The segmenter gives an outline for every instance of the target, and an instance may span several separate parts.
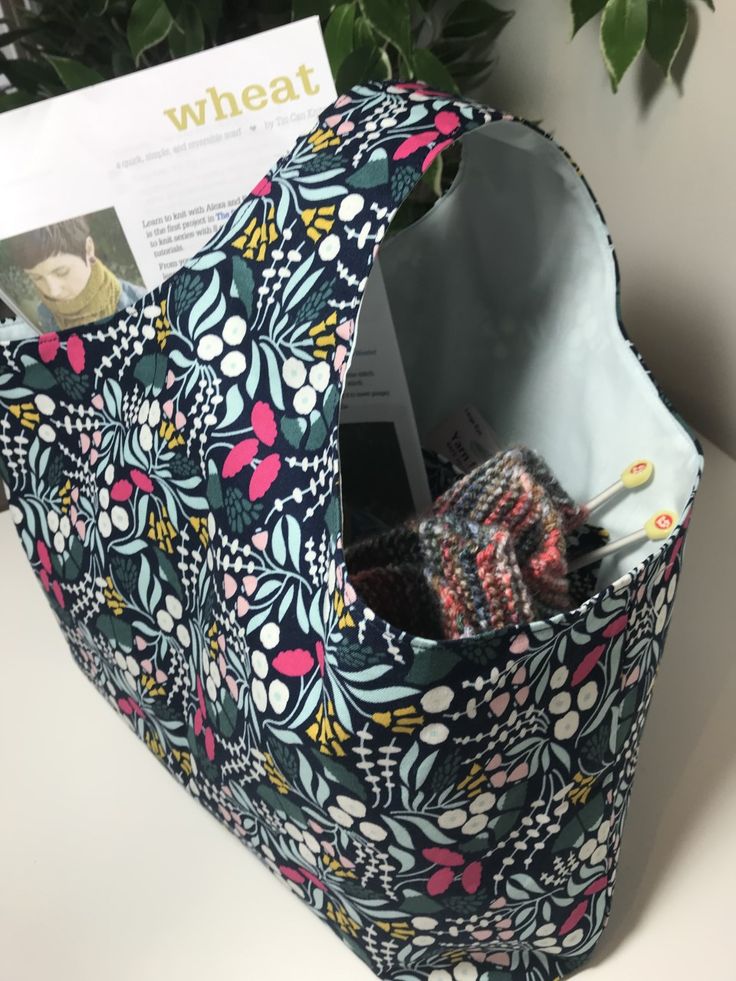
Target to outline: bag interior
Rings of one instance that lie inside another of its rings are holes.
[[[521,442],[542,453],[568,494],[582,504],[613,483],[629,463],[642,456],[655,462],[655,478],[646,488],[621,494],[593,517],[615,539],[640,529],[653,513],[666,507],[681,516],[697,481],[700,457],[696,444],[663,400],[619,327],[616,262],[608,233],[592,195],[568,158],[551,140],[525,124],[507,120],[486,124],[462,137],[462,162],[453,186],[419,221],[383,242],[368,280],[358,323],[364,310],[379,311],[393,320],[421,441],[463,405],[474,404],[494,430],[502,448]],[[647,541],[602,561],[597,575],[599,591],[663,545]],[[391,478],[384,482],[390,496]]]

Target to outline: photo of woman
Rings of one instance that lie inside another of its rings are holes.
[[[113,208],[89,215],[73,218],[26,232],[5,240],[0,246],[0,290],[23,317],[43,332],[61,330],[104,319],[128,307],[145,292],[140,274]]]

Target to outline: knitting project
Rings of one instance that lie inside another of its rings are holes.
[[[515,447],[494,456],[463,477],[437,498],[429,515],[416,517],[393,529],[354,544],[345,551],[352,582],[364,601],[382,616],[404,629],[436,639],[467,637],[488,630],[549,616],[571,606],[567,573],[567,537],[584,522],[585,512],[570,499],[541,457],[528,447]]]

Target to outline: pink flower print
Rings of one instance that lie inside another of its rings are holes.
[[[447,93],[438,90],[430,89],[425,82],[402,82],[394,84],[397,89],[413,90],[419,94],[422,94],[428,96],[447,96]]]
[[[582,682],[592,671],[602,656],[606,649],[606,645],[598,645],[587,654],[580,663],[573,674],[572,679],[572,685],[576,686]]]
[[[266,196],[270,194],[272,189],[271,181],[267,177],[263,177],[256,185],[251,192],[252,195],[257,196]]]
[[[151,493],[154,489],[153,484],[149,477],[143,472],[136,468],[130,469],[130,479],[141,492],[146,493]]]
[[[427,889],[428,895],[433,896],[441,895],[448,890],[454,879],[455,875],[451,868],[444,867],[435,871],[427,882]]]
[[[324,676],[325,660],[325,654],[324,647],[321,641],[317,641],[315,647],[315,651],[317,659],[319,669],[322,676]]]
[[[468,864],[462,874],[461,883],[465,892],[469,894],[473,894],[478,891],[481,883],[482,873],[482,865],[478,860]]]
[[[500,753],[495,753],[486,766],[486,772],[490,774],[489,779],[491,785],[494,789],[498,789],[506,785],[506,783],[513,783],[526,778],[529,772],[529,767],[527,762],[521,762],[509,770],[504,767],[504,761]]]
[[[238,587],[237,582],[233,576],[228,573],[224,573],[223,582],[225,598],[228,599],[235,595]]]
[[[624,613],[618,617],[605,627],[602,634],[607,638],[612,638],[617,636],[627,628],[628,624],[628,614]]]
[[[277,431],[273,410],[266,402],[260,401],[253,406],[251,414],[251,423],[253,430],[260,441],[267,446],[271,447],[275,442]]]
[[[325,892],[327,891],[327,887],[315,876],[310,872],[302,867],[300,867],[300,871],[304,876],[307,879],[316,887]]]
[[[445,848],[435,847],[423,849],[422,854],[430,863],[453,867],[464,864],[464,859],[462,855],[457,852]]]
[[[304,884],[305,878],[298,870],[280,864],[279,869],[284,877],[298,884]]]
[[[42,334],[39,340],[39,356],[42,362],[47,364],[53,361],[57,355],[60,345],[59,335],[55,332]]]
[[[256,501],[263,497],[269,489],[275,480],[280,470],[281,463],[280,456],[275,453],[268,456],[258,464],[252,475],[249,486],[248,495],[250,501]]]
[[[75,373],[79,374],[84,370],[85,364],[85,348],[82,339],[77,335],[71,335],[67,343],[67,356],[70,366]]]
[[[260,551],[262,551],[266,548],[268,541],[268,532],[264,530],[256,533],[252,536],[251,540],[254,547]]]
[[[50,558],[47,547],[42,540],[37,540],[37,552],[39,560],[43,568],[47,573],[51,573],[52,569]]]
[[[311,671],[315,664],[315,660],[312,654],[308,651],[304,649],[283,650],[273,659],[273,666],[276,671],[283,675],[290,677],[302,677]]]
[[[560,929],[560,935],[564,936],[572,931],[577,925],[586,913],[589,901],[585,900],[576,905],[576,906],[567,918]]]
[[[602,875],[587,887],[583,893],[587,896],[594,895],[606,888],[608,885],[608,875]]]
[[[447,147],[451,145],[452,141],[450,140],[446,140],[439,143],[429,151],[422,165],[422,172],[425,172],[431,165],[436,157]]]
[[[115,482],[110,489],[110,497],[113,501],[121,503],[127,501],[131,497],[133,490],[133,484],[128,480],[123,478]]]
[[[140,717],[144,717],[144,713],[140,706],[130,697],[123,697],[118,699],[117,703],[121,711],[126,715],[134,714]]]
[[[197,697],[199,705],[195,713],[193,726],[194,734],[198,736],[204,731],[205,752],[210,761],[214,760],[216,744],[213,731],[210,725],[205,726],[204,723],[207,718],[207,711],[200,677],[196,681]]]
[[[430,862],[441,866],[430,877],[427,883],[427,891],[430,896],[438,896],[447,891],[453,883],[460,868],[465,865],[466,859],[459,853],[446,848],[435,847],[422,850],[423,856]],[[464,891],[469,894],[474,894],[480,887],[482,875],[482,864],[477,860],[467,864],[460,874],[460,882]]]
[[[51,584],[51,589],[56,600],[59,605],[62,609],[65,607],[65,603],[63,593],[60,585],[58,581],[53,581]]]
[[[456,130],[460,125],[460,118],[454,111],[443,110],[436,114],[434,122],[436,128],[442,135],[448,135]]]
[[[437,130],[431,129],[407,137],[395,150],[393,156],[394,161],[406,158],[420,149],[427,146],[435,141],[439,135]]]
[[[222,469],[222,474],[223,478],[227,478],[235,476],[246,466],[250,464],[255,457],[259,446],[258,439],[250,437],[239,442],[232,447],[224,461]]]

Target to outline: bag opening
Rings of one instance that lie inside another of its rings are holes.
[[[655,462],[655,478],[649,486],[614,500],[599,517],[613,539],[637,531],[654,512],[667,507],[681,516],[697,481],[700,452],[662,397],[621,328],[618,311],[618,277],[615,255],[603,218],[591,193],[569,158],[550,138],[524,122],[506,120],[489,123],[461,137],[462,161],[452,187],[427,214],[383,243],[368,280],[357,323],[369,316],[389,318],[395,331],[422,445],[445,419],[469,403],[477,407],[497,435],[501,449],[519,442],[541,452],[568,493],[581,504],[612,483],[632,460],[642,456]],[[661,547],[661,542],[648,542],[602,561],[595,587],[600,591]],[[350,474],[358,453],[348,452],[344,428],[340,437],[346,507],[350,505],[349,489],[362,484]],[[401,492],[392,465],[381,473],[382,490],[389,506]],[[371,467],[370,444],[364,444],[362,471]]]

